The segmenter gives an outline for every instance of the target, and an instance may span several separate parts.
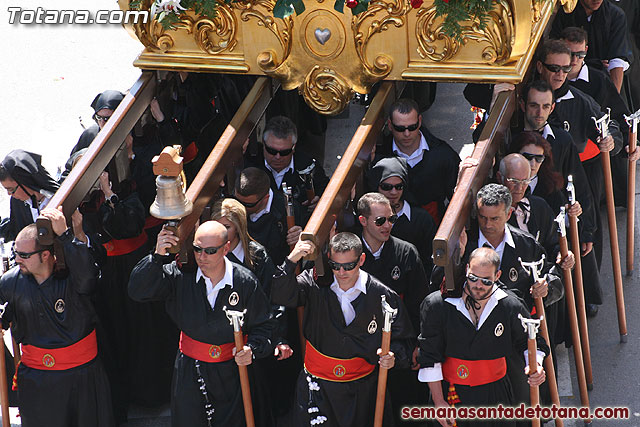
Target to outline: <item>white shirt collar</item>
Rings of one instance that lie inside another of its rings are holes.
[[[340,287],[334,275],[334,279],[330,287],[336,293],[336,289],[344,293],[348,292],[352,289],[357,289],[361,292],[366,294],[366,283],[368,279],[368,274],[364,270],[360,269],[359,272],[359,276],[355,283],[353,287],[346,291],[343,291]]]
[[[555,140],[555,136],[549,124],[547,122],[543,128],[542,133],[542,135],[546,140],[548,136],[552,136]]]
[[[508,225],[505,224],[505,227],[503,239],[498,246],[494,248],[489,242],[480,230],[479,232],[478,247],[482,247],[487,244],[499,254],[501,261],[504,250],[506,244],[515,249],[515,243],[509,229]]]
[[[256,222],[258,219],[264,215],[269,213],[273,200],[273,192],[270,188],[269,191],[268,196],[269,198],[268,203],[264,209],[258,212],[249,215],[250,219],[252,222]]]
[[[243,245],[241,240],[239,240],[236,246],[231,252],[242,264],[244,261],[244,250]]]
[[[568,90],[566,94],[563,96],[559,98],[557,98],[555,102],[558,103],[564,100],[574,99],[574,96],[571,91],[572,90]]]
[[[45,197],[38,203],[38,207],[33,206],[31,198],[29,198],[24,202],[30,207],[33,220],[35,222],[38,217],[40,216],[39,211],[40,209],[40,211],[47,205],[51,198],[52,197]]]
[[[529,187],[531,191],[532,194],[537,185],[538,181],[538,177],[536,174],[531,180],[529,184]]]
[[[403,202],[403,206],[401,210],[397,212],[396,211],[396,215],[398,216],[398,218],[404,215],[406,216],[408,221],[410,221],[411,210],[410,205],[406,200],[404,201]]]
[[[352,322],[356,315],[354,307],[352,306],[352,302],[362,293],[366,294],[367,273],[360,269],[358,278],[353,287],[345,291],[340,288],[334,275],[334,280],[330,287],[330,288],[336,295],[340,303],[342,312],[345,320],[346,325],[348,325]]]
[[[507,293],[503,290],[499,288],[494,283],[494,287],[492,290],[493,294],[489,297],[480,317],[476,329],[478,331],[497,305],[498,301],[506,297]],[[467,295],[463,294],[463,297],[453,298],[447,298],[444,300],[454,306],[459,311],[473,324],[470,312],[466,307],[464,297]]]
[[[570,81],[583,80],[587,82],[589,82],[589,73],[588,66],[584,63],[579,73],[575,79],[571,79]]]
[[[265,166],[272,174],[276,183],[278,188],[280,188],[281,187],[284,176],[289,170],[294,171],[294,160],[292,155],[289,165],[281,170],[280,172],[275,171],[267,162],[265,158],[264,162]]]
[[[423,134],[420,133],[421,138],[419,147],[415,151],[409,155],[406,154],[399,149],[394,140],[393,139],[392,146],[392,151],[397,155],[402,157],[406,159],[410,167],[414,167],[418,162],[422,161],[424,152],[429,150],[429,147]]]
[[[364,234],[362,237],[362,241],[363,241],[365,246],[369,252],[371,252],[374,257],[374,259],[379,259],[381,255],[384,245],[385,242],[383,242],[379,249],[375,252],[374,253],[364,237]]]
[[[223,261],[225,264],[225,273],[221,280],[214,285],[208,277],[204,276],[200,268],[198,267],[196,275],[196,282],[203,278],[205,282],[207,294],[207,298],[213,310],[219,291],[226,286],[233,288],[233,267],[231,262],[224,256]]]

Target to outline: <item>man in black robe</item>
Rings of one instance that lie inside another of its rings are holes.
[[[500,257],[494,250],[487,248],[478,248],[471,253],[466,269],[466,281],[462,287],[462,293],[459,297],[433,292],[423,302],[421,308],[421,323],[418,360],[421,366],[419,380],[428,383],[435,406],[439,408],[452,405],[486,407],[501,404],[507,406],[515,404],[512,387],[507,375],[507,359],[514,354],[525,364],[524,360],[527,355],[527,338],[518,315],[529,319],[529,312],[518,297],[500,287]],[[546,377],[541,363],[550,350],[539,334],[537,340],[537,351],[538,370],[534,373],[523,370],[528,375],[530,385],[541,385]],[[437,419],[444,426],[453,425],[453,419]],[[494,426],[497,420],[472,425]],[[514,422],[505,421],[504,425],[514,425]],[[460,427],[470,424],[458,421]],[[446,396],[442,390],[449,390]]]
[[[34,223],[39,214],[59,187],[57,183],[42,165],[40,155],[28,152],[21,149],[17,149],[10,152],[2,161],[0,165],[0,182],[10,197],[10,217],[3,219],[0,224],[0,236],[7,241],[14,240],[19,231],[28,225]]]
[[[106,124],[109,119],[113,114],[115,110],[124,98],[124,94],[119,91],[113,90],[107,90],[95,96],[91,104],[94,114],[92,117],[96,123],[84,130],[76,144],[71,151],[70,156],[81,149],[86,148],[90,145],[100,131]]]
[[[67,262],[67,273],[54,273],[55,258],[52,247],[40,245],[37,241],[38,232],[35,224],[28,225],[16,237],[15,246],[16,266],[0,278],[0,303],[7,304],[2,320],[4,328],[11,324],[12,335],[22,346],[22,357],[17,379],[20,414],[23,426],[42,426],[65,427],[70,425],[108,427],[114,426],[108,380],[98,355],[95,327],[96,316],[90,297],[95,292],[99,272],[86,245],[74,239],[62,212],[54,209],[44,209],[41,216],[50,220],[56,238],[63,248],[65,258],[74,262]]]
[[[330,425],[357,427],[373,425],[374,405],[376,398],[377,374],[376,365],[387,368],[407,366],[411,357],[413,333],[402,299],[392,290],[361,269],[366,256],[362,251],[362,243],[356,235],[347,232],[335,235],[330,241],[328,263],[335,276],[331,286],[319,285],[312,270],[305,271],[296,277],[294,273],[298,261],[315,250],[313,243],[300,240],[280,267],[272,282],[272,302],[290,307],[305,305],[304,334],[307,341],[305,353],[305,368],[299,375],[294,408],[294,426],[312,425],[325,421]],[[380,355],[380,347],[384,317],[381,304],[382,295],[391,307],[398,310],[392,325],[390,354]],[[385,408],[385,426],[389,423],[392,416],[387,398]]]
[[[136,265],[129,281],[129,292],[131,297],[140,302],[165,300],[167,311],[181,331],[179,351],[176,358],[171,400],[172,425],[176,427],[221,425],[228,426],[244,426],[245,422],[238,369],[236,365],[250,365],[254,356],[259,358],[269,356],[273,350],[271,342],[270,305],[255,276],[246,268],[228,261],[225,257],[229,249],[227,230],[222,224],[214,221],[207,221],[196,230],[193,246],[198,270],[193,272],[183,272],[166,252],[169,247],[179,242],[177,236],[166,228],[161,231],[158,237],[155,253],[144,258]],[[235,352],[233,329],[225,313],[224,308],[236,311],[246,310],[242,329],[247,341],[241,352]]]
[[[457,153],[444,141],[431,134],[426,127],[422,127],[422,117],[419,113],[419,108],[416,102],[410,99],[403,98],[394,102],[391,107],[387,127],[391,133],[391,137],[386,139],[381,147],[376,149],[376,160],[381,158],[394,156],[406,158],[409,168],[409,176],[408,191],[405,198],[430,213],[436,223],[439,224],[445,209],[445,200],[450,200],[457,180],[460,159]]]
[[[281,264],[289,252],[289,248],[295,244],[302,230],[299,225],[287,226],[287,219],[286,202],[282,193],[270,188],[268,174],[264,171],[254,167],[250,167],[243,170],[236,181],[234,197],[246,208],[249,234],[266,248],[267,252],[276,265]],[[299,205],[294,200],[294,224],[301,224]]]
[[[269,175],[271,188],[274,192],[281,191],[284,184],[291,188],[293,197],[305,208],[306,212],[304,216],[307,220],[315,207],[329,180],[321,164],[304,152],[297,148],[298,134],[295,124],[287,117],[281,116],[275,116],[268,121],[262,135],[262,151],[255,157],[246,156],[249,165],[262,169]],[[310,200],[307,195],[307,189],[313,189],[315,194]]]
[[[423,209],[410,204],[403,196],[408,183],[408,166],[405,159],[398,157],[392,157],[379,160],[368,174],[369,187],[370,191],[378,192],[388,198],[397,219],[391,230],[391,234],[399,239],[406,241],[416,246],[423,264],[425,273],[428,281],[433,267],[432,256],[432,242],[437,230],[435,223],[430,215]]]
[[[571,13],[567,13],[563,9],[559,10],[553,23],[551,31],[551,37],[558,38],[563,29],[570,27],[581,27],[587,31],[591,46],[587,54],[586,59],[608,71],[616,88],[620,92],[623,80],[623,73],[629,68],[629,64],[634,60],[628,38],[627,22],[624,12],[618,7],[606,0],[579,0],[579,2]]]

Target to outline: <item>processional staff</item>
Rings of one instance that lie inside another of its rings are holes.
[[[636,161],[630,159],[628,167],[628,182],[627,205],[627,249],[626,253],[627,271],[628,276],[632,275],[634,268],[634,251],[635,247],[634,242],[635,216],[635,192],[636,170]],[[637,128],[640,121],[640,109],[630,116],[625,115],[625,119],[629,127],[629,153],[633,153],[636,149],[637,145]]]
[[[520,314],[517,315],[520,320],[524,329],[528,336],[528,350],[529,372],[531,374],[537,371],[537,350],[536,335],[541,322],[544,318],[534,319],[525,318]],[[530,385],[530,399],[531,407],[534,408],[538,406],[540,402],[539,395],[539,386]],[[540,427],[541,423],[539,418],[532,418],[531,423],[532,427]]]
[[[587,390],[593,389],[593,379],[590,349],[590,343],[585,304],[583,281],[583,273],[580,254],[581,253],[578,226],[578,217],[569,214],[570,232],[571,243],[574,253],[578,254],[575,258],[575,281],[574,285],[575,293],[575,303],[574,307],[577,307],[577,311],[580,340],[582,347],[581,357],[583,361]],[[577,202],[575,192],[572,175],[569,175],[567,189],[570,206]]]
[[[393,309],[386,301],[386,296],[382,294],[381,299],[382,310],[384,318],[384,322],[382,330],[381,356],[388,354],[390,350],[391,330],[391,324],[399,309]],[[382,427],[384,410],[384,405],[386,392],[386,388],[388,372],[387,368],[380,367],[379,370],[376,401],[374,423],[374,427]]]
[[[556,377],[555,373],[552,353],[544,360],[544,366],[548,376],[549,387],[552,403],[560,408],[560,402]],[[537,314],[540,321],[540,333],[547,343],[551,349],[551,344],[549,336],[544,305],[542,297],[535,297],[534,300]],[[544,266],[545,257],[544,253],[539,261],[529,262],[525,262],[519,257],[519,261],[524,270],[533,276],[535,282],[537,283],[541,277],[540,275]],[[562,418],[555,418],[556,427],[564,426]]]
[[[250,390],[250,386],[247,368],[246,366],[238,365],[241,388],[246,424],[247,427],[255,427],[254,416],[252,406],[252,400]],[[228,310],[226,306],[222,308],[234,329],[234,340],[236,348],[236,352],[242,351],[244,347],[244,341],[242,331],[242,327],[245,315],[247,310],[240,311]]]
[[[578,328],[578,324],[574,294],[572,283],[572,277],[571,270],[567,269],[563,269],[563,278],[565,293],[566,304],[568,308],[568,314],[572,337],[574,356],[581,400],[582,407],[589,407],[589,399],[587,387],[580,335]],[[558,237],[561,255],[564,259],[568,254],[568,245],[566,235],[566,228],[565,223],[566,219],[565,208],[561,207],[559,215],[555,219],[558,226]],[[591,420],[584,419],[585,423],[589,423]]]
[[[310,165],[306,168],[298,172],[299,176],[303,180],[305,188],[306,194],[307,199],[310,204],[316,196],[313,180],[313,173],[315,169],[316,165],[315,158]]]
[[[609,152],[600,152],[605,185],[607,210],[613,271],[614,276],[616,300],[620,339],[623,343],[627,341],[627,329],[622,280],[621,266],[615,213],[615,209],[610,158]],[[598,119],[592,117],[599,132],[602,139],[610,135],[609,129],[610,115],[610,108],[608,112]],[[599,202],[595,199],[596,207]]]

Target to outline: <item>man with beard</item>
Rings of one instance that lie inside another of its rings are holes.
[[[203,427],[212,425],[237,426],[245,425],[238,367],[250,365],[254,356],[261,358],[270,355],[274,349],[271,344],[270,305],[255,275],[245,268],[226,259],[230,244],[226,228],[216,221],[206,221],[196,230],[193,245],[197,271],[183,273],[167,252],[168,248],[178,243],[178,237],[171,231],[164,228],[159,234],[154,254],[143,258],[133,270],[129,283],[129,295],[136,301],[166,301],[167,312],[181,331],[179,349],[174,367],[171,404],[173,427],[186,426]],[[224,308],[236,311],[246,310],[242,330],[246,337],[246,343],[241,351],[236,352],[232,327],[225,313]]]
[[[40,155],[18,149],[10,152],[2,161],[0,165],[0,182],[10,197],[10,217],[3,219],[0,225],[0,236],[7,241],[14,240],[19,231],[28,225],[34,223],[40,212],[59,188],[58,184],[41,164],[42,159]]]
[[[428,383],[435,406],[439,408],[454,405],[487,407],[502,404],[506,406],[515,404],[512,387],[507,375],[507,359],[514,354],[522,361],[520,365],[524,365],[527,357],[527,338],[518,315],[526,318],[530,317],[526,308],[516,296],[500,287],[500,255],[490,248],[477,248],[470,255],[466,270],[466,280],[462,287],[462,294],[458,297],[434,292],[425,299],[421,307],[421,326],[419,340],[420,381]],[[536,387],[543,383],[546,377],[541,363],[550,350],[539,334],[537,340],[537,354],[538,368],[535,373],[529,372],[528,366],[522,371],[529,376],[528,383]],[[441,425],[446,427],[454,424],[454,419],[437,419]],[[495,425],[495,421],[482,424],[473,423],[468,425]],[[465,426],[469,423],[457,421],[459,426]],[[505,421],[503,425],[514,425],[514,422]],[[442,390],[449,390],[447,397]]]
[[[99,272],[86,245],[74,238],[60,209],[43,209],[41,216],[51,221],[53,231],[64,252],[68,269],[66,275],[54,274],[55,259],[52,246],[41,246],[37,240],[38,232],[35,224],[28,225],[16,236],[15,247],[16,266],[0,278],[0,303],[7,304],[2,320],[4,328],[11,324],[12,335],[22,347],[22,357],[17,376],[20,415],[23,427],[40,426],[64,427],[69,425],[107,427],[114,426],[108,380],[98,355],[95,326],[96,316],[91,299],[97,285]]]
[[[362,242],[353,233],[343,232],[335,235],[329,242],[328,264],[333,273],[334,280],[330,286],[319,285],[312,269],[307,270],[296,277],[294,273],[298,261],[315,250],[312,242],[299,240],[280,268],[272,283],[272,302],[290,307],[305,305],[304,332],[306,345],[304,369],[298,379],[294,409],[294,426],[317,425],[327,421],[327,425],[338,426],[373,426],[374,406],[378,374],[375,369],[377,364],[393,372],[399,367],[407,366],[411,357],[413,333],[404,305],[398,294],[361,269],[365,261]],[[380,346],[382,335],[381,327],[384,320],[381,303],[382,296],[392,308],[399,310],[392,325],[390,353],[382,356]],[[393,415],[387,399],[385,406],[385,425],[389,425]]]

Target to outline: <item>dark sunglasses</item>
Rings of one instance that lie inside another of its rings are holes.
[[[410,132],[412,132],[419,128],[420,122],[415,122],[417,123],[407,126],[403,126],[397,125],[392,123],[392,126],[396,132],[404,132],[407,130]]]
[[[572,65],[562,66],[555,64],[550,64],[542,63],[546,69],[547,68],[551,73],[556,73],[560,71],[567,74],[572,70]]]
[[[493,286],[495,282],[489,279],[479,277],[471,273],[468,273],[466,277],[469,282],[475,283],[479,280],[483,285],[488,286]]]
[[[581,59],[583,59],[586,57],[587,53],[586,51],[578,51],[576,52],[571,52],[571,56],[574,57]]]
[[[95,113],[93,117],[96,121],[101,121],[106,122],[109,120],[111,116],[102,116],[96,113]]]
[[[384,183],[379,183],[379,188],[384,191],[390,191],[395,188],[396,190],[401,191],[402,191],[404,187],[404,183],[400,183],[393,185],[394,184]]]
[[[195,244],[193,244],[193,249],[195,253],[199,254],[203,252],[203,251],[208,255],[212,255],[216,254],[218,250],[222,248],[225,245],[223,244],[217,247],[209,247],[203,248]]]
[[[287,156],[293,152],[293,147],[288,149],[281,150],[277,150],[264,144],[263,143],[264,148],[269,154],[274,156],[278,154],[282,157],[283,157]]]
[[[538,163],[541,164],[545,159],[545,155],[543,154],[535,154],[524,152],[523,153],[519,153],[529,161],[534,160]]]
[[[327,261],[330,268],[335,271],[339,271],[341,268],[345,271],[350,271],[354,269],[358,264],[358,260],[352,262],[344,263],[338,263],[333,261],[329,259],[328,261]]]
[[[31,252],[19,252],[21,251],[12,250],[14,256],[17,256],[23,259],[29,259],[32,255],[43,252],[51,249],[49,248],[45,248],[43,249],[38,250]]]
[[[376,217],[373,223],[377,226],[381,226],[385,224],[388,219],[389,223],[393,225],[396,221],[398,217],[398,216],[394,214],[388,217]]]
[[[241,203],[245,208],[253,208],[259,204],[266,195],[266,194],[260,198],[255,202],[251,203],[245,202],[241,200],[236,197],[234,197],[234,199]]]

